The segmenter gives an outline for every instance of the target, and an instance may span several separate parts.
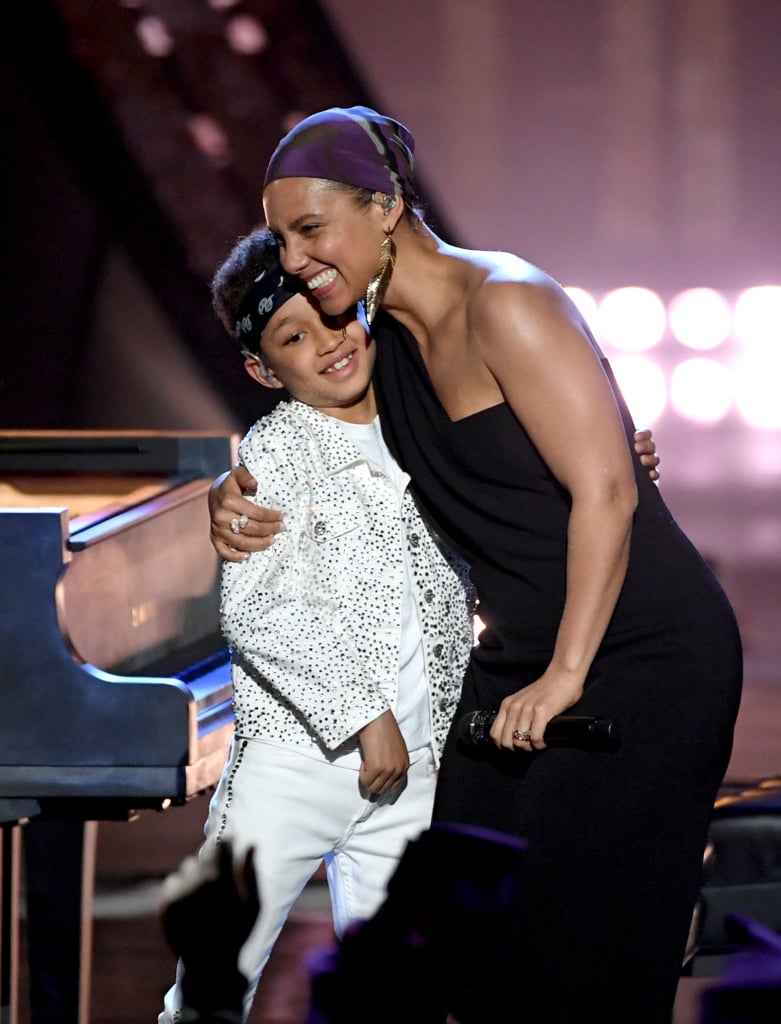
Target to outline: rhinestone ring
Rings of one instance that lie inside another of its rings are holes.
[[[240,525],[240,521],[239,517],[233,517],[231,521],[230,526],[231,533],[235,535],[239,533]]]
[[[515,730],[512,735],[513,739],[518,742],[526,742],[530,741],[531,737],[531,732],[528,730]]]
[[[238,527],[241,531],[248,525],[249,520],[246,514],[242,514],[238,519]]]

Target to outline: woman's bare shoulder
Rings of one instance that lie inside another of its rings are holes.
[[[568,323],[577,326],[580,320],[576,307],[562,287],[548,274],[533,264],[512,254],[495,252],[478,254],[477,264],[486,270],[477,287],[472,289],[469,296],[469,313],[472,324],[478,331],[501,327],[504,333],[509,325],[531,329]]]

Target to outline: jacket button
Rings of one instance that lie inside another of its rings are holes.
[[[419,544],[419,534],[414,533],[409,536],[409,542],[412,547],[417,547]]]
[[[436,644],[433,649],[433,653],[436,658],[441,658],[443,651],[443,644]]]
[[[429,604],[434,601],[434,594],[431,590],[427,590],[424,594],[424,600]]]
[[[314,525],[314,536],[317,538],[323,538],[326,533],[326,523],[322,521],[317,521]]]

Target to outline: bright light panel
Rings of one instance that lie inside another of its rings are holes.
[[[666,309],[660,297],[652,290],[639,287],[625,287],[609,292],[600,302],[598,314],[598,333],[600,338],[615,348],[626,352],[637,352],[646,350],[658,344],[664,335],[666,324]]]
[[[673,371],[670,381],[670,403],[679,414],[690,420],[701,423],[714,423],[722,419],[729,411],[733,397],[732,377],[727,367],[713,359],[701,358],[694,358],[681,362]]]
[[[730,334],[732,323],[732,318],[729,304],[724,296],[714,289],[701,287],[688,289],[681,292],[672,299],[668,308],[668,315],[671,332],[682,345],[697,350],[707,350],[715,348],[724,342]]]
[[[745,420],[752,426],[765,429],[781,429],[781,397],[778,392],[781,381],[781,351],[753,353],[746,354],[735,367],[735,399],[738,410]]]
[[[616,379],[638,429],[653,425],[665,409],[667,401],[667,392],[664,374],[661,368],[654,360],[641,356],[620,356],[610,360]]]
[[[768,349],[781,350],[781,285],[766,285],[747,289],[737,299],[734,316],[736,335],[746,346],[755,349]]]
[[[576,286],[568,286],[564,289],[575,304],[588,325],[595,334],[597,332],[598,318],[598,308],[596,300],[591,293],[586,290]]]

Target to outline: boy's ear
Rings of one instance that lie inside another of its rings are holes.
[[[245,359],[244,367],[246,371],[253,380],[265,387],[273,389],[279,389],[285,387],[282,383],[275,375],[272,370],[268,369],[259,357],[250,356]]]

